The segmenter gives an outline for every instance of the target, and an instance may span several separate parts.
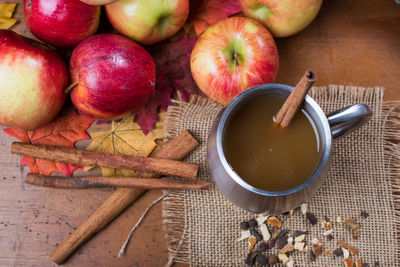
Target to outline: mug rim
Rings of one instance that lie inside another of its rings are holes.
[[[310,96],[306,95],[305,101],[316,113],[321,121],[325,133],[324,136],[319,132],[322,146],[322,138],[325,138],[325,146],[319,163],[313,174],[301,184],[295,187],[281,191],[270,191],[257,188],[251,185],[244,180],[234,171],[232,166],[228,162],[225,156],[222,145],[222,136],[225,125],[230,114],[237,106],[240,103],[245,99],[249,97],[256,92],[271,89],[275,89],[286,91],[290,94],[294,87],[288,85],[275,83],[270,84],[263,84],[252,87],[244,91],[235,97],[225,109],[222,114],[217,129],[216,141],[217,145],[217,152],[223,167],[234,181],[242,187],[252,192],[260,195],[277,197],[290,195],[300,191],[307,187],[317,179],[321,175],[328,163],[331,151],[332,141],[332,136],[330,127],[326,115],[318,104]],[[309,114],[312,119],[315,120],[313,115]]]

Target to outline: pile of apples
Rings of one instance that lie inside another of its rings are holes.
[[[49,123],[57,114],[63,105],[66,97],[66,92],[70,93],[72,102],[79,112],[100,119],[107,120],[120,118],[136,110],[146,103],[153,93],[155,86],[155,64],[150,54],[140,44],[147,45],[162,41],[175,34],[185,22],[189,13],[189,0],[24,0],[24,12],[26,24],[31,32],[45,44],[21,36],[9,30],[0,30],[0,124],[30,130]],[[258,84],[273,82],[277,74],[279,63],[278,52],[272,35],[279,37],[291,35],[305,28],[318,13],[322,0],[290,0],[286,1],[274,0],[239,0],[240,4],[246,17],[232,17],[216,23],[207,29],[198,39],[191,55],[191,69],[193,77],[201,90],[208,96],[221,104],[226,105],[239,93]],[[95,34],[98,29],[100,20],[101,5],[105,5],[105,11],[111,24],[120,34]],[[67,67],[63,59],[51,46],[62,48],[74,48]],[[282,7],[279,3],[285,3],[286,7]]]

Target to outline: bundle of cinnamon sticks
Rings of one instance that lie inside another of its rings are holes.
[[[70,188],[81,189],[93,187],[116,186],[118,187],[103,204],[66,239],[50,256],[53,261],[58,264],[62,263],[83,244],[88,241],[91,237],[107,225],[133,202],[146,192],[146,189],[172,189],[203,190],[209,188],[210,182],[196,180],[199,166],[194,164],[179,161],[183,158],[198,145],[197,140],[187,131],[183,131],[180,135],[160,146],[148,158],[144,158],[75,149],[71,148],[37,145],[27,144],[16,142],[12,144],[12,153],[59,162],[83,165],[118,168],[123,168],[135,170],[135,177],[85,177],[73,178],[27,174],[25,182],[36,185],[60,188]],[[171,180],[157,179],[162,175],[185,177],[193,180],[181,180],[175,179]]]
[[[83,150],[72,148],[27,144],[18,142],[14,142],[11,147],[12,153],[63,163],[115,168],[124,168],[142,172],[146,172],[163,175],[175,176],[196,179],[198,170],[198,165],[174,160],[158,158],[146,158]],[[192,190],[209,188],[209,183],[204,181],[170,180],[164,180],[153,178],[149,178],[150,175],[143,175],[139,178],[135,177],[74,177],[74,178],[28,174],[26,177],[25,182],[29,184],[49,187],[82,189],[96,187],[116,186],[117,187],[132,187],[146,189],[183,189]]]

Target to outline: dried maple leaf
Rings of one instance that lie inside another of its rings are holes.
[[[26,143],[36,144],[51,145],[69,147],[73,147],[76,141],[89,138],[86,132],[86,130],[94,120],[88,116],[80,115],[79,115],[74,111],[65,116],[59,116],[47,125],[38,128],[34,130],[28,131],[16,128],[9,128],[2,130],[6,133]],[[23,166],[28,166],[31,173],[36,173],[45,175],[49,175],[54,172],[63,173],[68,176],[72,176],[73,171],[77,168],[81,168],[82,166],[53,162],[41,159],[36,159],[29,157],[23,156],[20,163]]]
[[[4,4],[0,4],[0,29],[8,29],[12,27],[17,21],[17,20],[12,18],[12,15],[16,6],[16,4],[8,4],[2,3]]]
[[[159,120],[155,126],[155,130],[150,131],[146,136],[142,131],[139,125],[134,122],[134,117],[132,116],[127,117],[118,122],[113,121],[111,130],[102,132],[94,132],[90,133],[92,140],[91,144],[87,148],[87,150],[96,151],[134,156],[146,157],[151,153],[156,146],[155,139],[160,138],[164,136],[164,131],[163,127],[164,123],[165,112],[159,113]],[[101,167],[103,176],[132,176],[135,171],[124,169],[118,169]],[[85,167],[85,171],[90,169],[93,167]]]
[[[198,88],[192,80],[189,64],[190,64],[190,53],[197,39],[184,36],[183,37],[173,42],[167,41],[149,48],[155,62],[157,71],[156,74],[156,87],[154,93],[149,102],[140,109],[135,112],[135,122],[139,124],[144,133],[146,134],[152,130],[157,119],[159,110],[160,108],[164,110],[172,103],[171,98],[176,97],[177,93],[179,92],[183,100],[187,100],[190,94],[198,92]]]
[[[205,0],[201,1],[191,1],[190,4],[189,21],[193,24],[196,34],[199,35],[204,31],[211,25],[219,21],[237,13],[241,12],[241,8],[237,0]]]

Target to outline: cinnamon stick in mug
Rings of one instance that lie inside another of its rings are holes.
[[[154,158],[148,158],[114,154],[101,152],[90,151],[64,147],[51,146],[27,144],[18,142],[14,142],[11,147],[12,153],[58,162],[90,166],[94,166],[131,169],[137,171],[151,172],[166,175],[191,178],[196,179],[198,170],[198,165],[174,160]]]
[[[295,114],[303,102],[306,95],[312,86],[316,79],[316,74],[311,70],[307,70],[295,87],[275,117],[275,122],[280,125],[284,128],[288,127]]]
[[[206,190],[210,188],[210,183],[206,181],[202,181],[172,180],[166,180],[155,178],[120,177],[104,177],[100,176],[82,177],[72,177],[46,176],[28,173],[25,179],[25,183],[39,186],[59,188],[80,189],[104,187],[108,187],[110,186],[146,189],[156,189],[179,190]]]

